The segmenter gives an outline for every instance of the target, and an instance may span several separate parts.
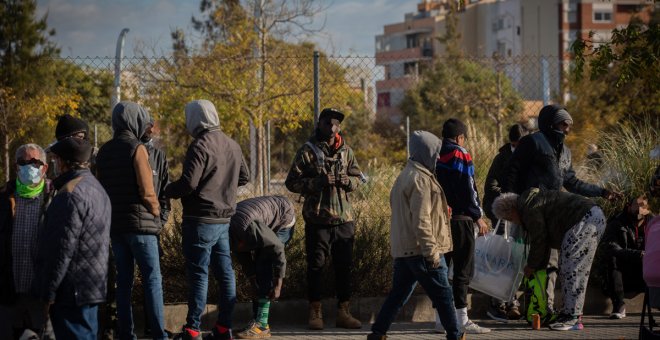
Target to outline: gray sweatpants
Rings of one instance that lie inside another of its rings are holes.
[[[606,224],[606,219],[600,207],[594,206],[583,218],[580,222],[567,231],[563,239],[560,251],[559,268],[559,275],[563,296],[563,305],[560,313],[574,315],[581,315],[583,310],[584,303],[589,276],[592,263],[599,241],[603,234]]]

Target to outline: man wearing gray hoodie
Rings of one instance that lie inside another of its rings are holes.
[[[214,105],[209,100],[194,100],[185,106],[186,129],[194,139],[187,150],[181,178],[165,187],[165,195],[169,198],[180,198],[183,206],[182,241],[189,290],[188,295],[188,314],[179,338],[186,339],[202,339],[201,328],[201,317],[206,305],[208,282],[208,270],[211,265],[219,285],[219,311],[216,323],[212,330],[212,339],[232,339],[231,328],[231,313],[236,300],[235,278],[231,262],[229,236],[229,222],[236,209],[237,188],[247,183],[249,179],[249,173],[239,145],[220,130],[219,119]]]
[[[452,243],[449,207],[443,190],[434,174],[436,163],[441,147],[441,140],[431,133],[424,131],[416,131],[410,136],[410,159],[396,180],[390,193],[391,217],[391,229],[390,234],[391,252],[394,259],[393,286],[380,311],[372,328],[372,333],[368,335],[367,340],[386,340],[386,334],[399,311],[410,297],[417,283],[421,284],[437,311],[446,333],[447,339],[464,339],[464,335],[458,325],[454,307],[452,288],[448,281],[446,264],[443,254],[452,251]]]

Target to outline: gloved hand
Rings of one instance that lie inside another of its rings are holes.
[[[333,186],[336,184],[336,178],[333,173],[327,173],[329,174],[324,174],[320,175],[317,179],[322,187]]]
[[[425,258],[430,263],[432,268],[435,269],[439,268],[440,267],[441,259],[441,253],[439,252],[437,252]]]

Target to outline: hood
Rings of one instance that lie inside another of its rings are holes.
[[[207,130],[219,128],[219,120],[215,106],[209,100],[196,100],[188,103],[185,108],[186,124],[186,128],[189,134],[194,137],[198,136],[202,132]]]
[[[411,134],[409,147],[410,151],[410,159],[421,164],[433,173],[435,171],[436,163],[442,144],[441,140],[433,134],[427,131],[415,131]]]
[[[565,120],[573,121],[571,116],[565,108],[561,106],[553,104],[554,105],[547,105],[541,109],[538,119],[538,127],[542,132],[547,133],[553,131],[553,125],[554,125]]]
[[[115,135],[121,133],[128,132],[133,136],[138,139],[143,135],[151,119],[151,118],[147,110],[137,103],[126,101],[122,101],[115,105],[112,115],[112,127]]]

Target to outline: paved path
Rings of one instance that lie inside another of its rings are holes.
[[[584,331],[553,331],[546,328],[538,331],[531,330],[526,322],[521,321],[504,324],[488,320],[476,320],[480,325],[489,327],[493,329],[491,333],[480,335],[468,335],[468,339],[472,340],[493,339],[541,339],[545,340],[558,339],[637,339],[640,316],[639,314],[630,314],[627,318],[620,320],[610,320],[605,316],[588,316],[584,318]],[[321,331],[312,331],[305,329],[304,325],[296,326],[277,327],[273,329],[273,335],[270,339],[285,340],[296,340],[300,339],[319,340],[331,339],[350,340],[365,340],[370,326],[365,324],[362,330],[344,330],[331,327]],[[394,323],[391,331],[388,335],[388,339],[397,340],[412,340],[445,339],[444,335],[432,333],[433,323],[406,323]]]

